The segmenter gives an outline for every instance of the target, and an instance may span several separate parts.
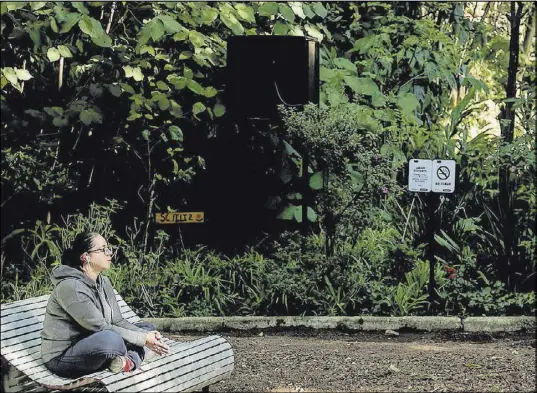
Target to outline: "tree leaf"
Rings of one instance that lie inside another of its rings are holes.
[[[27,81],[28,80],[32,78],[34,78],[33,77],[28,70],[24,69],[15,69],[16,75],[19,80]]]
[[[119,83],[119,84],[123,90],[124,91],[130,94],[135,94],[135,92],[132,86],[129,85],[124,83]],[[132,71],[132,68],[131,69]]]
[[[160,80],[156,83],[158,89],[164,91],[168,91],[168,85],[164,82]]]
[[[210,86],[208,87],[206,87],[204,91],[204,95],[208,98],[211,98],[215,96],[218,92],[214,87]]]
[[[312,175],[309,180],[309,185],[311,189],[315,190],[319,190],[323,188],[323,173],[324,172],[320,171]]]
[[[81,14],[87,15],[89,14],[89,10],[85,7],[84,2],[78,1],[72,1],[71,3],[74,8],[78,10]]]
[[[120,86],[111,84],[108,87],[108,88],[110,92],[113,96],[118,97],[122,94],[122,90]],[[134,94],[134,91],[133,92]]]
[[[60,59],[61,56],[57,48],[49,48],[47,52],[47,56],[50,62],[54,62]]]
[[[293,23],[295,19],[295,15],[291,8],[288,5],[284,4],[280,4],[279,7],[279,11],[282,16],[289,22]]]
[[[202,47],[205,43],[205,36],[202,34],[198,32],[194,31],[190,31],[189,35],[189,39],[192,44],[197,48],[198,47]]]
[[[170,34],[177,33],[185,29],[180,23],[171,16],[169,15],[159,15],[157,18],[161,20],[166,33]]]
[[[386,103],[386,97],[379,91],[377,92],[375,92],[372,96],[372,105],[376,107],[381,107],[385,105]]]
[[[83,110],[82,110],[79,115],[80,120],[87,126],[91,124],[93,120],[93,116],[92,115],[91,110],[87,109]]]
[[[316,26],[310,24],[306,24],[305,27],[305,29],[309,36],[310,36],[317,39],[320,43],[323,40],[324,36],[317,28]]]
[[[2,73],[11,84],[14,85],[18,84],[18,77],[16,72],[14,68],[10,67],[6,67],[2,68]]]
[[[305,19],[306,16],[305,15],[302,7],[304,3],[300,2],[291,2],[289,3],[295,15],[302,19]]]
[[[254,11],[252,7],[243,3],[236,3],[235,6],[236,11],[237,9],[237,14],[244,20],[251,23],[255,24],[256,22],[254,14]]]
[[[258,11],[259,15],[264,16],[270,16],[277,15],[278,13],[278,4],[275,2],[265,2],[259,7]]]
[[[300,212],[301,207],[299,206],[294,205],[290,205],[286,207],[278,214],[277,218],[284,220],[292,220],[295,218],[295,214]]]
[[[287,35],[288,32],[290,27],[286,22],[278,21],[274,24],[273,30],[273,34],[278,35]]]
[[[170,104],[170,115],[171,113],[173,117],[179,118],[183,117],[183,112],[181,106],[176,102],[172,99],[169,100]]]
[[[404,112],[410,114],[416,109],[419,107],[419,102],[416,98],[414,94],[408,92],[398,96],[397,100],[397,104],[401,109]]]
[[[154,22],[155,21],[151,21],[144,25],[144,26],[140,31],[138,34],[138,40],[136,48],[139,52],[139,48],[147,43],[151,37],[152,30],[152,26]],[[182,33],[178,33],[176,34],[180,34]]]
[[[232,30],[233,34],[238,35],[242,35],[244,32],[244,28],[240,22],[238,21],[234,15],[227,13],[220,13],[220,18],[225,25]]]
[[[204,88],[196,81],[192,79],[188,79],[186,83],[187,86],[190,90],[199,95],[204,95]]]
[[[309,5],[309,4],[304,2],[303,4],[302,2],[302,9],[304,13],[305,17],[310,18],[310,19],[314,17],[315,17],[315,13],[312,11],[310,6]]]
[[[357,70],[356,65],[349,60],[345,58],[337,58],[333,60],[334,64],[337,67],[341,69],[345,69],[350,71],[354,73],[356,73]]]
[[[225,106],[221,104],[215,104],[214,108],[213,106],[213,111],[216,117],[220,117],[224,115],[226,110]]]
[[[316,222],[317,220],[317,215],[315,211],[310,207],[308,205],[307,210],[307,218],[309,222]]]
[[[140,67],[135,67],[132,72],[132,76],[135,81],[142,81],[144,78],[144,76],[142,72]]]
[[[110,37],[104,33],[103,34],[92,37],[92,42],[98,46],[107,48],[112,46],[112,41],[111,37]]]
[[[206,109],[205,105],[204,104],[200,102],[196,102],[193,106],[192,108],[192,112],[196,115],[205,111]]]
[[[52,17],[49,17],[50,26],[53,32],[58,33],[59,30],[55,18],[51,16]]]
[[[55,117],[52,122],[54,126],[59,127],[63,127],[68,125],[69,124],[68,120],[63,117]]]
[[[12,11],[17,10],[23,8],[27,5],[28,2],[24,1],[20,2],[6,2],[7,7],[8,11]]]
[[[214,8],[207,6],[208,7],[203,7],[201,13],[201,19],[203,24],[211,24],[218,16],[218,12],[219,11]]]
[[[35,11],[40,9],[46,6],[46,2],[41,2],[31,1],[30,4],[32,10]]]
[[[181,129],[177,126],[174,125],[169,127],[169,131],[171,139],[177,141],[183,141],[183,133]]]
[[[81,14],[77,13],[69,13],[66,17],[63,23],[59,32],[61,34],[69,32],[72,28],[73,26],[77,24],[82,16]]]
[[[96,33],[93,31],[93,27],[92,18],[91,18],[87,16],[82,16],[78,23],[78,25],[82,32],[92,37]]]
[[[158,41],[164,34],[165,30],[163,22],[159,19],[154,19],[152,24],[151,27],[151,37],[154,42]]]
[[[321,2],[317,2],[312,5],[312,6],[315,13],[322,18],[325,18],[327,15],[327,11]]]
[[[60,45],[57,47],[59,54],[65,58],[68,58],[73,57],[73,56],[69,48],[65,45]]]
[[[370,96],[374,94],[379,91],[378,87],[374,81],[370,78],[360,78],[353,76],[344,76],[344,79],[348,86],[355,92],[362,95],[368,95]]]

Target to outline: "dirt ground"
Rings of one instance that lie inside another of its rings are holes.
[[[386,392],[390,391],[417,392],[536,392],[535,334],[499,335],[455,333],[451,334],[432,334],[402,333],[398,336],[387,336],[383,334],[362,333],[320,332],[314,331],[294,332],[253,333],[218,333],[228,340],[234,349],[235,369],[231,378],[211,386],[210,391],[215,392]],[[174,336],[180,339],[186,336]]]

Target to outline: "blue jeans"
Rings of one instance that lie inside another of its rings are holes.
[[[44,364],[49,370],[60,377],[69,378],[76,378],[99,371],[105,370],[108,366],[111,359],[117,356],[123,356],[127,355],[135,364],[135,369],[140,366],[145,356],[146,347],[141,347],[128,343],[117,333],[113,331],[105,330],[93,334],[79,341],[68,349],[63,353]],[[155,326],[149,323],[143,322],[139,322],[134,325],[149,331],[156,330]]]

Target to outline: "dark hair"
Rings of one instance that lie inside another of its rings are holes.
[[[63,265],[71,266],[75,268],[79,268],[82,266],[82,262],[79,257],[85,252],[89,251],[93,246],[93,241],[99,234],[95,232],[84,232],[76,235],[76,236],[70,248],[68,248],[63,252],[61,261]]]

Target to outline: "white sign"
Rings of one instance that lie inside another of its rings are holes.
[[[432,161],[432,191],[440,193],[453,193],[455,189],[455,184],[456,164],[454,160],[436,160],[436,159]]]
[[[420,192],[427,192],[431,191],[432,175],[432,160],[416,159],[411,159],[409,162],[409,170],[408,183],[409,191]]]

